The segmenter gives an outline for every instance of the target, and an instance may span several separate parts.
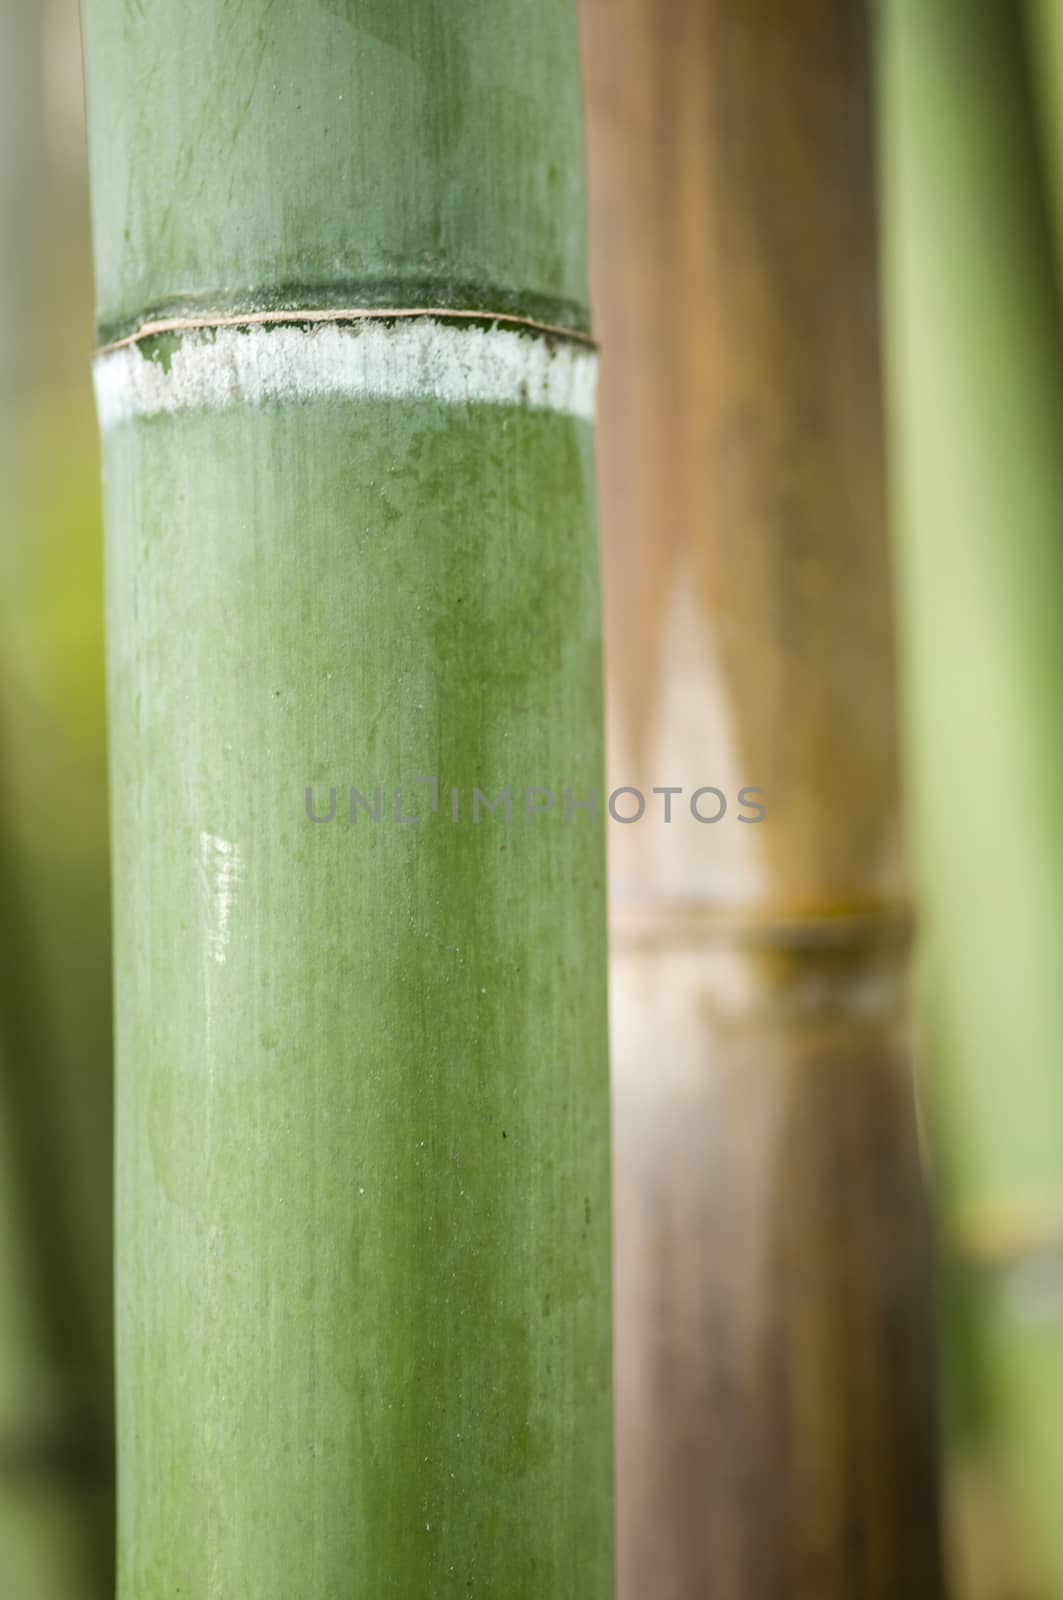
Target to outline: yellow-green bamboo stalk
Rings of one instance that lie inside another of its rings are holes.
[[[335,0],[264,5],[86,0],[85,17],[100,341],[96,375],[105,453],[118,1044],[119,1591],[124,1600],[188,1597],[607,1600],[612,1580],[607,1124],[602,826],[573,805],[601,788],[600,672],[577,40],[571,6]],[[484,805],[509,790],[510,814]]]
[[[110,1464],[109,1081],[106,903],[91,893],[106,885],[105,834],[94,819],[92,749],[82,761],[82,733],[61,716],[70,679],[91,668],[92,622],[100,597],[90,586],[76,597],[90,622],[73,632],[56,626],[68,573],[89,571],[71,546],[96,537],[91,453],[77,447],[71,405],[55,380],[64,356],[39,313],[44,216],[54,175],[46,151],[43,100],[42,7],[0,3],[0,910],[0,1593],[26,1600],[101,1600],[113,1591],[113,1511]],[[68,210],[63,262],[78,268]],[[90,709],[95,685],[77,683],[80,710]],[[90,515],[79,515],[74,500],[80,482]],[[56,791],[67,795],[62,813],[50,798]]]
[[[1063,96],[1063,10],[1052,0],[1024,0],[1023,12],[1025,42],[1031,83],[1038,119],[1049,212],[1054,232],[1056,281],[1063,277]]]
[[[910,707],[913,836],[923,907],[924,1026],[940,1173],[943,1245],[973,1309],[976,1367],[989,1399],[988,1434],[1002,1439],[1027,1536],[1046,1595],[1063,1594],[1063,1550],[1057,1514],[1063,1455],[1057,1421],[1063,1401],[1063,985],[1063,857],[1059,835],[1063,782],[1057,687],[1063,676],[1059,614],[1063,596],[1063,346],[1033,98],[1022,34],[1023,8],[1004,0],[893,0],[881,10],[882,137],[894,475]]]

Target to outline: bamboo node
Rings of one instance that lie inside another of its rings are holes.
[[[578,329],[550,323],[512,313],[470,309],[411,307],[390,308],[363,307],[337,309],[305,308],[199,316],[177,316],[146,321],[131,334],[98,347],[94,354],[100,357],[154,338],[220,329],[262,326],[303,326],[332,323],[345,324],[367,321],[386,322],[415,319],[466,321],[502,326],[577,343],[593,350],[599,349],[592,336]]]

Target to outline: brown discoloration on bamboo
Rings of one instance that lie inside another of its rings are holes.
[[[615,959],[615,1106],[619,1564],[621,1597],[730,1600],[922,1600],[937,1593],[933,1401],[929,1337],[917,1303],[926,1268],[921,1197],[903,1038],[896,1007],[859,1003],[860,993],[895,993],[900,977],[896,950],[762,958],[719,949],[714,953],[623,953]]]
[[[764,948],[841,947],[883,942],[908,942],[912,917],[905,906],[852,909],[835,914],[795,915],[768,907],[722,906],[715,904],[619,901],[613,908],[611,928],[613,946],[655,944],[675,946],[709,944],[727,941]]]
[[[769,814],[757,827],[641,824],[610,836],[618,937],[614,964],[620,1572],[622,1600],[857,1600],[913,1600],[939,1592],[929,1255],[905,1033],[905,887],[899,844],[889,578],[883,490],[866,13],[850,0],[583,0],[590,138],[596,329],[604,347],[599,416],[613,783],[761,786]]]
[[[742,780],[768,791],[771,825],[756,831],[758,848],[768,857],[772,899],[815,909],[903,894],[897,840],[889,586],[884,525],[865,33],[862,7],[836,0],[648,4],[645,0],[586,0],[597,328],[604,344],[600,458],[610,541],[606,596],[615,751],[628,781],[667,782],[688,751],[673,750],[662,710],[675,688],[662,664],[679,634],[696,628],[711,644],[739,754]],[[707,721],[700,727],[703,783],[723,756],[720,730]],[[713,858],[736,836],[732,828],[713,840]],[[681,686],[704,702],[704,683]]]

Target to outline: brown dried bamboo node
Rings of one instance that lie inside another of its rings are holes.
[[[700,946],[706,944],[727,943],[783,949],[830,949],[890,945],[905,946],[911,939],[914,918],[910,906],[899,904],[870,905],[841,911],[796,910],[768,905],[734,906],[660,901],[613,904],[609,928],[614,945],[623,947],[666,946]]]

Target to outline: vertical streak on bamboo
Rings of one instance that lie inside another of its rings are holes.
[[[577,18],[567,2],[371,0],[200,1],[189,12],[164,0],[86,0],[85,17],[100,338],[120,341],[152,317],[291,314],[288,324],[172,334],[101,355],[96,368],[104,442],[115,892],[118,1132],[119,1591],[124,1600],[253,1596],[258,1600],[609,1599],[613,1572],[604,861],[601,821],[564,816],[563,788],[585,801],[601,784],[601,669],[587,317]],[[481,322],[378,319],[307,326],[298,313],[358,308],[475,310]],[[491,326],[494,311],[569,328],[572,338]],[[561,808],[524,822],[523,788],[551,787]],[[510,791],[514,816],[471,812],[474,791]],[[379,821],[348,803],[348,788],[381,797]]]
[[[904,880],[899,848],[888,563],[882,473],[866,16],[852,0],[583,0],[591,166],[592,282],[603,360],[600,420],[612,783],[683,786],[669,826],[656,817],[610,834],[614,904],[614,1060],[620,1591],[625,1600],[922,1599],[938,1592],[936,1431],[928,1238],[906,1041]],[[695,823],[687,801],[699,785],[718,785],[731,808],[717,825]],[[743,785],[761,787],[768,817],[755,826],[736,821],[736,793]]]

